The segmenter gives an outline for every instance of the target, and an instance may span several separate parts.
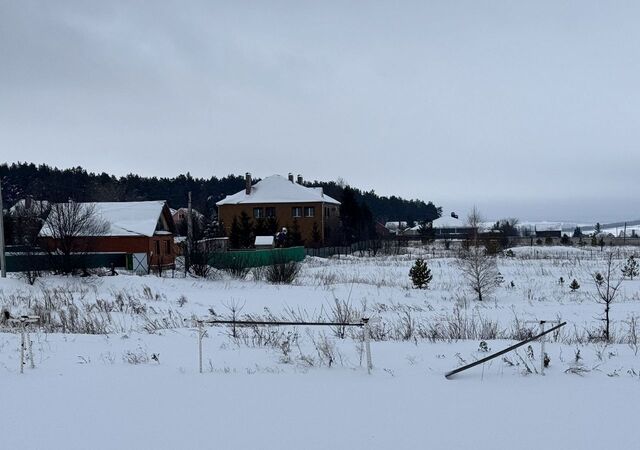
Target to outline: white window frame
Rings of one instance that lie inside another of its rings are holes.
[[[292,217],[295,218],[301,218],[303,213],[303,208],[298,206],[294,207],[292,207]]]
[[[311,218],[315,217],[315,206],[305,206],[303,209],[303,213],[305,218]],[[309,211],[312,214],[308,214]]]

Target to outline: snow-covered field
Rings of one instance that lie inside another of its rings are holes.
[[[536,253],[525,247],[514,249],[514,257],[500,257],[499,266],[504,282],[491,298],[479,303],[468,289],[450,257],[428,259],[434,276],[429,291],[411,289],[408,271],[420,249],[410,255],[331,259],[308,258],[294,286],[271,285],[251,275],[241,282],[222,273],[210,280],[128,275],[82,278],[44,277],[33,286],[16,277],[0,281],[0,306],[15,315],[30,312],[52,315],[50,321],[65,328],[32,333],[36,368],[19,375],[19,333],[0,332],[0,377],[3,389],[0,417],[3,432],[1,449],[170,449],[187,448],[260,449],[329,449],[447,448],[502,449],[637,448],[640,432],[635,428],[637,405],[640,401],[640,359],[635,342],[640,312],[640,280],[625,280],[612,310],[613,344],[590,341],[601,325],[602,306],[595,302],[591,273],[604,270],[604,259],[581,250],[550,247]],[[362,362],[361,332],[331,328],[209,328],[204,341],[204,374],[198,374],[197,337],[189,318],[213,314],[222,317],[327,321],[372,319],[373,373],[369,376]],[[569,323],[546,344],[551,363],[544,376],[539,375],[539,343],[522,348],[446,381],[444,372],[487,355],[479,346],[485,340],[491,352],[506,347],[537,327],[531,321],[564,319]],[[582,287],[573,293],[568,285],[575,278]]]

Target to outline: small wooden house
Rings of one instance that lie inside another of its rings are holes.
[[[173,242],[175,231],[175,227],[171,213],[165,201],[142,201],[140,202],[109,202],[87,203],[94,210],[95,218],[107,224],[106,231],[98,236],[80,236],[74,237],[84,243],[83,247],[87,252],[104,253],[146,254],[148,268],[163,266],[172,266],[175,262],[176,253]],[[39,235],[44,246],[52,251],[59,247],[47,219]]]

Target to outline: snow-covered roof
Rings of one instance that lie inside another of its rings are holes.
[[[188,210],[189,211],[187,207],[182,207],[177,209],[170,209],[172,216],[176,216],[176,214],[180,213],[184,214],[188,214]],[[203,217],[203,216],[200,212],[193,208],[192,209],[193,216],[198,217]]]
[[[407,227],[407,222],[405,221],[389,221],[384,224],[386,228],[391,230],[395,230],[401,227]]]
[[[146,236],[150,237],[154,235],[156,230],[157,225],[165,205],[165,201],[141,201],[137,202],[114,202],[80,203],[84,205],[90,205],[94,207],[97,220],[104,220],[109,224],[109,228],[105,236]],[[51,236],[51,231],[46,222],[40,233],[41,236]]]
[[[258,246],[270,246],[274,245],[274,236],[256,236],[255,239],[255,245]]]
[[[450,215],[446,215],[434,220],[432,223],[433,228],[464,228],[468,227],[465,221],[458,218],[452,217]]]
[[[49,206],[49,202],[45,200],[30,200],[28,203],[26,199],[19,199],[9,210],[10,214],[14,214],[18,212],[27,210],[32,212],[36,214],[41,214],[46,211]],[[26,206],[29,205],[29,207]]]
[[[538,231],[562,231],[562,224],[560,223],[548,222],[539,222],[534,225],[535,230]]]
[[[251,192],[248,196],[244,190],[228,196],[215,204],[218,206],[232,204],[281,203],[298,203],[321,202],[339,205],[338,201],[329,196],[324,194],[321,187],[307,187],[290,181],[286,178],[280,175],[273,175],[263,179],[252,186]]]

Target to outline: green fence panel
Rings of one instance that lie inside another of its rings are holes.
[[[209,265],[215,268],[221,269],[232,268],[246,268],[267,266],[274,263],[297,262],[304,260],[305,256],[305,251],[304,247],[292,247],[290,248],[259,250],[233,251],[214,253],[209,260]]]
[[[34,254],[6,254],[7,272],[44,271],[53,270],[61,265],[62,255]],[[126,254],[118,253],[92,253],[94,254],[76,255],[72,255],[71,259],[71,263],[74,267],[91,269],[98,268],[108,268],[112,266],[120,268],[126,266]]]

